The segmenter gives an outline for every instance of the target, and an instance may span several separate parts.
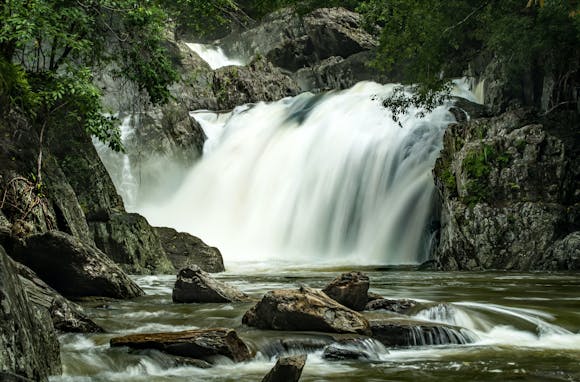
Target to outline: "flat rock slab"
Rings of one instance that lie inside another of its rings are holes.
[[[342,274],[336,278],[328,285],[322,291],[330,297],[341,304],[351,309],[358,311],[364,310],[369,298],[368,296],[369,282],[369,277],[360,272],[350,272]]]
[[[262,380],[262,382],[298,382],[301,376],[307,357],[306,355],[300,355],[298,356],[291,356],[278,359],[274,367],[270,371]]]
[[[474,342],[477,338],[474,333],[467,329],[448,325],[422,321],[410,320],[372,320],[370,323],[372,333],[371,337],[377,340],[386,346],[391,346],[395,347],[444,345],[453,344],[465,344]]]
[[[180,270],[177,276],[177,280],[174,287],[172,295],[173,302],[180,303],[208,303],[239,302],[248,300],[248,296],[236,288],[215,279],[201,269],[197,266],[193,265]]]
[[[126,346],[133,349],[155,349],[169,354],[178,356],[211,361],[211,358],[215,356],[224,356],[238,362],[249,359],[251,355],[247,345],[241,340],[233,329],[221,328],[214,329],[192,330],[177,332],[155,333],[137,334],[113,338],[110,341],[110,347],[117,347]]]
[[[303,287],[297,290],[284,290],[270,291],[252,308],[243,316],[243,324],[263,329],[328,332],[335,333],[350,333],[365,334],[369,333],[369,323],[362,315],[338,303],[322,292],[311,288]]]

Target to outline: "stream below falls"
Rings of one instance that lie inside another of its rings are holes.
[[[291,349],[290,353],[309,353],[301,381],[423,381],[580,381],[580,279],[574,274],[508,273],[457,273],[427,272],[398,267],[380,268],[361,268],[371,280],[371,291],[389,298],[409,298],[422,302],[410,315],[414,318],[452,324],[472,330],[478,336],[474,343],[466,345],[422,346],[406,348],[386,348],[378,343],[369,342],[363,360],[329,361],[322,359],[322,350],[299,348]],[[51,382],[86,381],[259,381],[274,364],[277,356],[275,344],[285,338],[321,338],[322,334],[257,330],[241,325],[243,315],[254,303],[224,304],[173,304],[171,298],[175,275],[136,276],[135,280],[145,289],[147,295],[130,301],[105,301],[85,303],[89,315],[107,330],[107,334],[68,334],[61,336],[64,376],[51,378]],[[253,360],[237,364],[223,359],[210,369],[175,365],[171,356],[152,351],[132,353],[125,348],[109,348],[109,338],[130,333],[176,331],[208,327],[233,327],[257,354]],[[267,291],[304,285],[321,288],[340,273],[353,268],[288,268],[247,263],[242,266],[216,276],[258,299]],[[383,311],[363,314],[391,316],[396,314]]]

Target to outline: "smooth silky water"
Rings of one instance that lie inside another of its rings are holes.
[[[392,266],[396,264],[416,264],[426,259],[431,244],[434,188],[431,172],[447,125],[454,120],[445,105],[418,119],[413,109],[397,124],[381,105],[381,99],[392,92],[393,86],[362,82],[349,90],[318,95],[308,93],[267,104],[245,105],[223,115],[204,110],[192,112],[208,136],[202,160],[179,180],[162,157],[154,159],[160,176],[159,186],[172,185],[153,193],[161,199],[143,198],[137,174],[149,163],[131,163],[128,156],[111,154],[100,143],[95,144],[129,211],[142,213],[153,225],[168,226],[191,233],[222,249],[227,272],[215,275],[257,299],[270,290],[305,286],[322,287],[342,271],[361,270],[370,275],[371,291],[389,298],[417,299],[421,305],[410,313],[413,318],[469,328],[476,336],[474,344],[387,349],[372,340],[364,346],[365,361],[325,361],[320,350],[294,349],[309,354],[301,381],[580,381],[580,280],[576,274],[508,273],[450,273],[417,271],[414,266]],[[284,338],[308,338],[316,343],[324,334],[263,331],[241,326],[242,316],[253,304],[173,304],[170,298],[175,276],[135,276],[147,295],[130,301],[102,301],[86,304],[89,315],[107,330],[107,334],[89,335],[68,334],[61,337],[64,375],[52,381],[259,381],[275,363],[275,341]],[[211,370],[175,365],[172,357],[156,352],[133,352],[107,345],[112,337],[131,333],[173,331],[211,327],[234,327],[257,355],[253,360],[238,364],[220,358]],[[210,46],[190,45],[215,67],[237,63]],[[131,140],[134,116],[125,118],[122,128],[130,152]],[[364,313],[370,317],[392,317],[394,313]],[[475,98],[461,85],[456,90],[462,96]]]

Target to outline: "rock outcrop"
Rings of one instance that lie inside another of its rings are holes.
[[[356,311],[363,311],[368,301],[369,277],[360,272],[350,272],[348,273],[344,273],[336,278],[321,291],[339,303],[347,307]]]
[[[295,356],[284,357],[278,359],[275,365],[270,371],[262,380],[262,382],[298,382],[301,376],[307,357],[306,355],[297,355]]]
[[[339,304],[320,291],[309,288],[303,287],[297,290],[278,290],[269,292],[252,308],[244,315],[243,320],[244,324],[262,329],[329,332],[334,333],[352,333],[365,334],[369,332],[369,323],[362,315]]]
[[[195,265],[180,270],[177,276],[177,280],[174,287],[172,295],[173,302],[180,303],[238,302],[247,300],[248,296],[234,287],[215,279]]]
[[[193,330],[178,332],[160,333],[138,334],[112,338],[110,342],[111,347],[117,347],[126,346],[133,349],[153,349],[177,356],[205,360],[210,362],[217,356],[224,356],[236,362],[245,361],[251,357],[250,351],[245,343],[240,339],[235,331],[231,329],[221,328],[213,329]]]
[[[167,256],[176,269],[181,269],[191,265],[196,265],[205,272],[214,273],[225,271],[222,256],[219,249],[207,245],[200,239],[187,233],[177,231],[171,228],[160,227],[155,228]]]
[[[61,373],[60,353],[59,344],[51,321],[47,313],[34,308],[27,296],[13,263],[7,255],[2,247],[0,247],[0,372],[0,377],[4,378],[6,376],[19,380],[47,381],[49,376]]]
[[[13,258],[30,268],[44,281],[59,292],[68,297],[98,296],[116,298],[132,298],[144,294],[141,288],[130,279],[117,265],[98,249],[70,235],[57,231],[50,231],[43,234],[32,235],[17,244],[11,254]]]
[[[96,246],[105,253],[125,271],[131,274],[169,274],[174,273],[175,269],[167,257],[156,230],[150,226],[146,219],[137,213],[113,213],[106,222],[94,222],[90,224]]]
[[[530,112],[521,109],[506,113],[494,118],[473,120],[449,126],[444,136],[444,147],[436,163],[434,173],[442,207],[440,236],[434,259],[439,269],[452,270],[499,269],[506,270],[554,269],[568,270],[580,268],[580,262],[577,252],[577,234],[580,230],[580,165],[578,145],[574,139],[561,133],[567,129],[546,120],[542,121]]]

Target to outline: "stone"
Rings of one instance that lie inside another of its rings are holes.
[[[222,256],[219,249],[207,245],[200,239],[187,233],[177,231],[171,228],[163,227],[154,227],[159,237],[164,250],[175,269],[181,269],[190,265],[196,265],[205,272],[214,273],[225,271]]]
[[[459,344],[465,344],[474,342],[477,338],[472,332],[466,329],[443,324],[435,324],[431,322],[427,322],[412,320],[371,320],[370,325],[372,333],[370,337],[381,342],[384,346],[391,347],[426,346],[436,345]]]
[[[212,302],[216,303],[223,302],[236,302],[245,301],[249,298],[246,294],[231,286],[215,279],[195,265],[181,269],[178,273],[177,278],[172,295],[173,302],[180,303],[207,303]]]
[[[121,212],[111,214],[109,220],[105,222],[94,222],[90,224],[96,246],[121,267],[126,272],[133,274],[174,274],[175,269],[167,257],[157,232],[147,221],[144,217],[138,214]]]
[[[576,231],[568,235],[562,239],[555,242],[549,250],[545,254],[543,258],[539,260],[535,267],[539,269],[554,270],[580,270],[580,231]]]
[[[246,361],[252,357],[246,344],[241,340],[233,329],[221,328],[211,328],[213,329],[191,330],[178,332],[158,333],[150,333],[136,334],[112,338],[110,341],[110,347],[119,347],[126,346],[132,349],[155,349],[173,355],[203,360],[211,362],[215,356],[224,356],[236,362]]]
[[[367,320],[360,314],[341,305],[320,291],[309,288],[303,287],[297,290],[278,290],[269,292],[253,307],[243,317],[244,324],[262,329],[301,331],[314,331],[336,333],[351,333],[364,334],[369,332],[369,325]]]
[[[116,298],[131,298],[143,295],[144,291],[124,273],[116,264],[97,248],[88,243],[83,242],[73,236],[57,231],[50,231],[43,234],[31,235],[16,245],[12,257],[33,270],[45,282],[64,296],[69,297],[98,296]]]
[[[364,309],[368,311],[383,310],[401,314],[405,314],[417,305],[417,301],[406,299],[386,299],[382,298],[371,301],[367,303]]]
[[[35,309],[33,304],[29,300],[12,261],[5,253],[4,248],[0,247],[0,379],[4,381],[12,377],[16,381],[21,380],[48,381],[49,375],[57,375],[61,373],[60,351],[57,337],[52,322],[45,312]]]
[[[88,317],[81,306],[68,300],[44,282],[29,268],[20,263],[14,262],[14,265],[20,278],[29,300],[37,309],[44,310],[50,315],[55,329],[62,332],[85,333],[99,333],[105,331]]]
[[[340,360],[379,360],[381,355],[384,355],[390,353],[382,346],[383,345],[372,339],[366,338],[352,338],[341,340],[328,345],[323,349],[322,358],[335,361]]]
[[[350,272],[348,273],[344,273],[336,278],[321,291],[339,303],[351,309],[358,311],[363,311],[368,300],[369,277],[360,272]]]
[[[284,357],[278,359],[275,365],[270,371],[262,380],[262,382],[299,382],[307,357],[306,355],[297,355],[295,356]]]
[[[327,335],[323,335],[315,333],[310,333],[306,335],[293,334],[291,338],[282,338],[267,342],[258,347],[258,351],[265,356],[269,358],[286,354],[304,354],[311,353],[324,348],[335,341],[334,337]]]

